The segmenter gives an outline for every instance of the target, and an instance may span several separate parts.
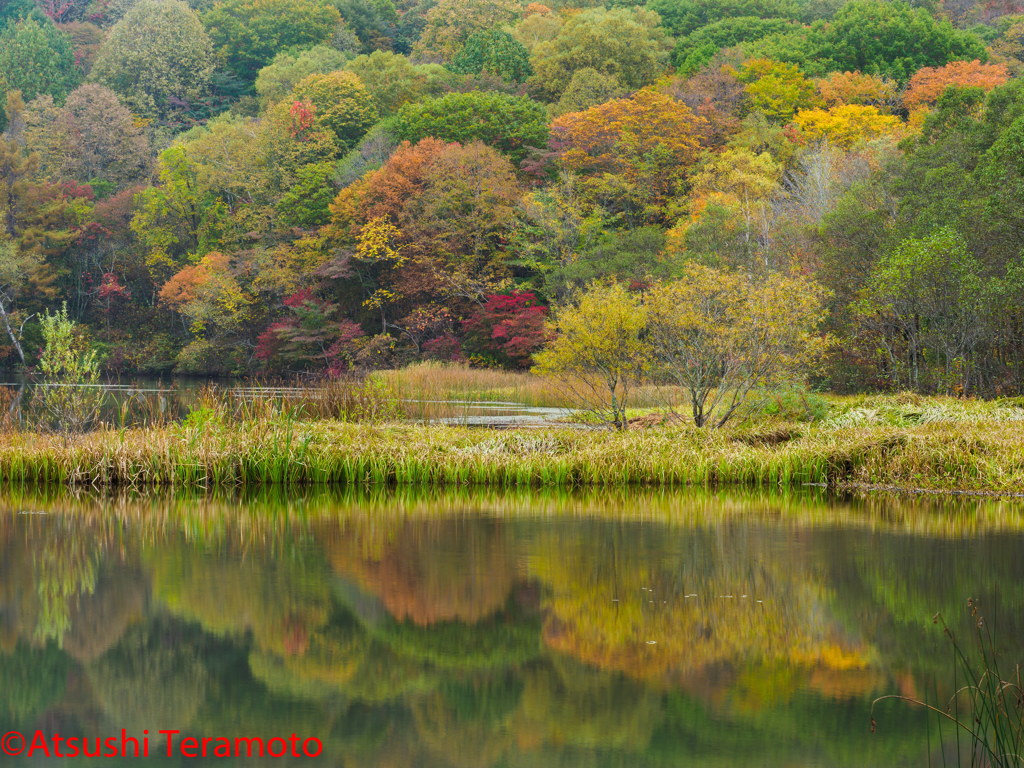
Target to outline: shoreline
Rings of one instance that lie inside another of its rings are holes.
[[[294,485],[372,486],[377,485],[516,487],[657,487],[702,486],[793,487],[814,483],[838,490],[850,489],[993,495],[1024,495],[1024,452],[1019,425],[1004,423],[937,423],[909,426],[836,426],[780,423],[715,430],[663,427],[617,432],[560,428],[485,430],[464,427],[279,420],[117,430],[110,429],[74,436],[10,432],[0,445],[0,480],[10,483],[144,489],[150,487],[195,488]]]

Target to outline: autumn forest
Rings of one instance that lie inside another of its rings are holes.
[[[8,0],[0,4],[0,88],[5,93],[0,146],[0,353],[8,369],[32,369],[44,344],[39,316],[64,306],[108,373],[290,376],[362,372],[425,360],[458,361],[481,367],[527,368],[549,339],[552,310],[593,285],[617,285],[637,295],[672,280],[744,275],[754,286],[775,275],[816,310],[815,327],[830,340],[813,369],[812,384],[832,391],[913,390],[951,394],[1013,395],[1024,385],[1022,207],[1024,191],[1024,16],[1013,2],[903,2],[899,0],[617,0],[608,6],[483,0]]]

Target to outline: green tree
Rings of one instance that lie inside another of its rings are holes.
[[[366,132],[378,120],[378,111],[373,98],[355,73],[344,71],[338,71],[325,74],[315,74],[307,76],[296,85],[291,97],[295,102],[308,102],[314,106],[314,121],[320,127],[333,133],[337,140],[339,150],[343,152],[353,147]]]
[[[785,19],[771,18],[767,19],[754,16],[745,16],[719,19],[677,40],[672,52],[672,62],[686,75],[694,73],[710,60],[720,49],[755,40],[798,26],[793,22]]]
[[[590,9],[573,16],[564,25],[552,41],[539,43],[533,50],[531,60],[534,73],[529,82],[531,92],[548,101],[557,101],[568,86],[577,70],[591,68],[605,75],[615,77],[627,90],[634,90],[649,84],[667,69],[670,44],[664,32],[658,25],[659,17],[644,9]]]
[[[626,411],[633,388],[644,380],[650,368],[650,350],[643,337],[646,324],[646,309],[639,296],[620,283],[595,282],[563,304],[554,308],[550,328],[554,338],[535,358],[534,372],[555,379],[584,408],[606,423],[620,430],[627,427]]]
[[[370,54],[357,57],[344,67],[358,76],[372,95],[382,116],[392,115],[404,104],[421,100],[425,97],[440,95],[446,81],[452,78],[450,73],[438,65],[413,65],[407,56],[385,51],[375,51]]]
[[[543,106],[528,98],[497,93],[472,92],[468,93],[454,93],[415,104],[407,104],[399,112],[395,126],[399,138],[413,142],[429,137],[466,144],[477,139],[507,154],[515,161],[523,160],[530,147],[543,147],[547,138],[547,117]]]
[[[44,414],[44,425],[65,434],[85,431],[96,423],[105,398],[103,389],[98,386],[100,370],[96,351],[91,348],[80,327],[68,317],[66,302],[57,313],[46,312],[39,318],[44,346],[37,367],[42,377],[41,387],[36,390],[35,402]]]
[[[439,60],[445,63],[450,62],[474,33],[511,23],[521,14],[521,4],[515,0],[440,0],[426,13],[426,24],[413,52],[417,57],[429,60]]]
[[[342,17],[352,29],[361,44],[363,52],[378,50],[390,50],[393,46],[398,33],[399,15],[393,0],[332,0],[332,4],[338,9]]]
[[[284,51],[277,54],[271,62],[260,70],[255,81],[255,89],[263,108],[286,98],[300,81],[312,74],[324,74],[344,68],[352,56],[327,45],[318,45],[300,52]]]
[[[60,102],[81,81],[81,73],[76,65],[70,40],[47,19],[40,20],[33,15],[6,26],[0,34],[0,91],[20,90],[24,99],[28,101],[41,94],[48,94]]]
[[[207,93],[214,67],[212,45],[196,14],[183,2],[176,0],[140,0],[111,30],[99,53],[89,78],[112,89],[132,111],[147,117],[164,118],[174,109],[174,102],[188,102],[201,98]]]
[[[839,69],[890,77],[905,83],[918,69],[926,66],[937,67],[954,60],[988,60],[984,45],[973,33],[954,29],[948,20],[937,20],[924,7],[913,8],[901,0],[853,0],[842,7],[828,28],[827,39],[832,49],[832,56]]]
[[[881,257],[874,267],[862,298],[854,308],[870,329],[875,332],[885,356],[884,364],[894,385],[917,389],[924,387],[963,394],[970,390],[976,372],[973,357],[986,332],[983,314],[991,297],[992,283],[984,278],[981,264],[968,248],[964,238],[949,227],[939,229],[922,238],[909,238]]]
[[[507,81],[520,83],[526,80],[532,73],[527,49],[508,33],[500,29],[496,28],[475,33],[468,38],[464,47],[452,60],[449,68],[456,73],[477,75],[483,73],[493,74]]]
[[[575,71],[557,103],[550,110],[554,117],[569,113],[582,111],[626,95],[627,90],[616,77],[603,74],[592,68],[587,67]]]
[[[797,66],[767,59],[754,59],[744,63],[736,76],[739,81],[745,83],[750,110],[763,112],[768,118],[780,122],[788,122],[797,110],[818,106],[820,100],[813,82],[807,78]]]
[[[341,23],[341,17],[336,8],[309,0],[224,0],[203,14],[202,21],[221,59],[230,71],[245,82],[253,82],[261,68],[269,64],[280,51],[291,47],[302,48],[330,42]]]

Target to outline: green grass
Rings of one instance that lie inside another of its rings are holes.
[[[1019,423],[978,420],[965,430],[961,422],[932,422],[905,426],[765,423],[715,431],[673,426],[622,432],[563,428],[499,431],[454,427],[299,420],[287,414],[250,421],[224,422],[216,419],[163,427],[98,431],[69,438],[29,433],[12,433],[0,445],[0,481],[22,483],[134,487],[214,487],[329,484],[348,486],[370,485],[536,487],[682,486],[743,485],[761,487],[793,487],[808,483],[839,485],[857,483],[941,490],[1024,492],[1024,444]]]

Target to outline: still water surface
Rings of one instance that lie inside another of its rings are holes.
[[[456,766],[461,768],[707,766],[925,766],[953,749],[954,737],[900,702],[879,706],[877,734],[869,733],[870,701],[885,693],[943,697],[952,685],[950,648],[930,618],[939,611],[958,624],[967,597],[977,597],[996,635],[1018,660],[1024,640],[1024,521],[1020,508],[993,503],[874,500],[838,502],[812,493],[783,497],[705,492],[584,496],[381,493],[371,496],[314,493],[245,497],[79,498],[9,494],[0,501],[0,729],[92,736],[174,729],[195,737],[317,737],[324,750],[316,759],[152,759],[165,765]],[[139,759],[36,759],[0,758],[2,765],[137,765]]]

